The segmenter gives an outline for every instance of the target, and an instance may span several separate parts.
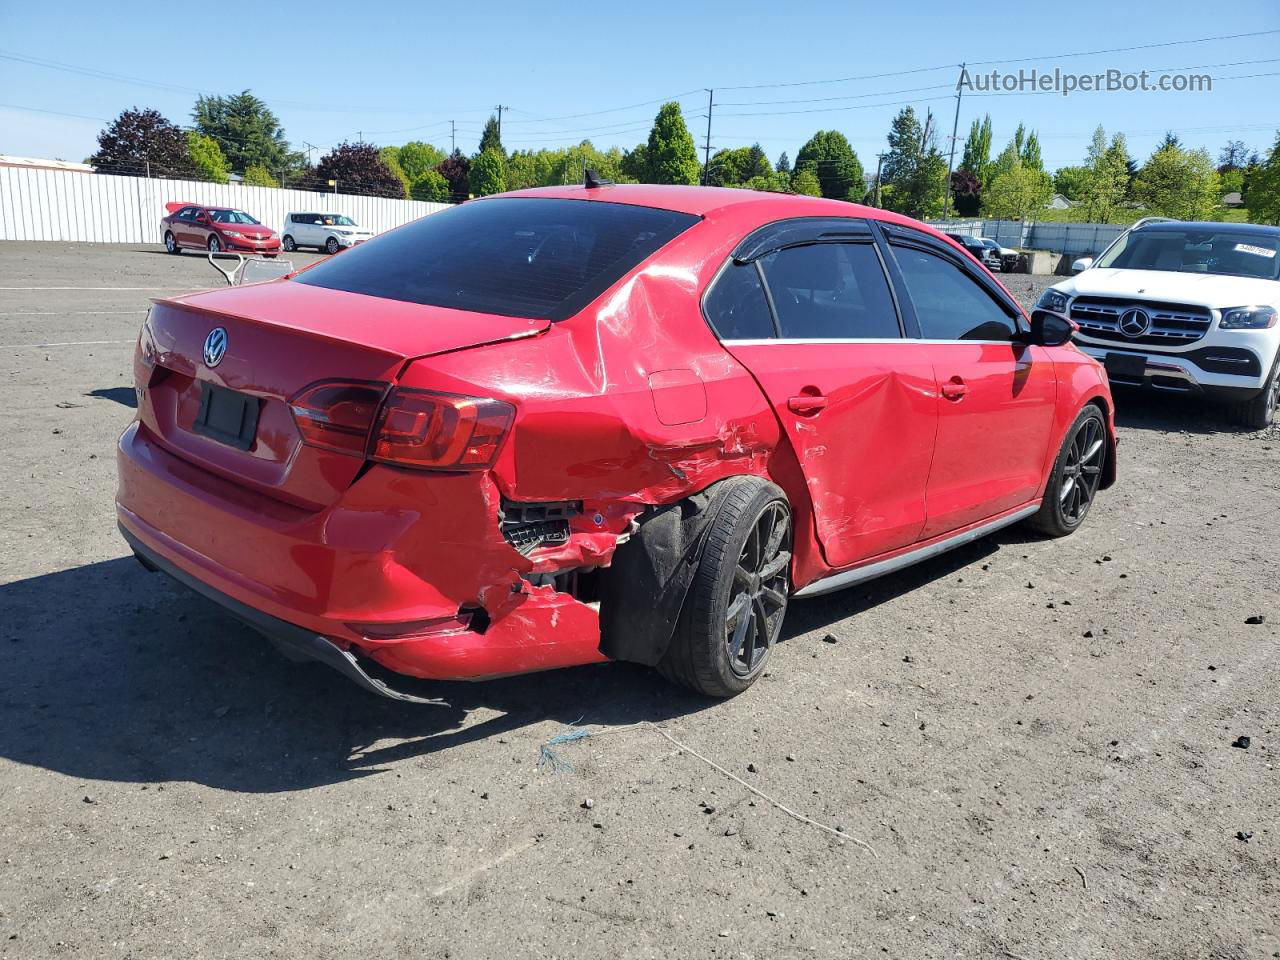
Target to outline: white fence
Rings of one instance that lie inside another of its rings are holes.
[[[1045,250],[1070,256],[1097,255],[1129,227],[1109,224],[1055,222],[1032,222],[972,219],[968,220],[930,221],[930,225],[941,231],[990,238],[1007,247],[1034,250]]]
[[[0,240],[123,243],[160,243],[159,220],[166,215],[165,202],[188,202],[212,206],[225,205],[242,209],[278,231],[287,212],[311,210],[346,214],[362,226],[378,233],[447,208],[448,204],[205,182],[92,174],[70,171],[0,167]]]

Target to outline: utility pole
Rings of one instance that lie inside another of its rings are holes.
[[[708,100],[707,129],[704,147],[704,164],[701,181],[702,185],[706,186],[708,181],[709,159],[709,155],[711,131],[713,106],[714,90],[708,89]]]
[[[363,143],[363,132],[359,130],[357,131],[358,135],[358,142]]]
[[[451,127],[451,154],[456,152],[456,121],[452,120],[450,121]]]
[[[883,159],[889,154],[885,153],[877,153],[877,169],[875,177],[874,199],[874,204],[878,209],[881,205],[881,174]]]
[[[309,167],[312,166],[311,157],[312,152],[318,149],[316,146],[304,140],[302,141],[307,149],[307,153],[308,157],[307,162]]]
[[[497,115],[497,132],[499,141],[501,141],[501,131],[502,115],[503,111],[511,108],[500,104],[495,107]]]
[[[962,82],[966,74],[966,66],[963,62],[960,66],[960,78],[957,83],[956,102],[951,139],[943,214],[944,217],[949,216],[951,207],[952,185],[951,181],[954,163],[954,156],[958,132],[958,123],[963,89]]]

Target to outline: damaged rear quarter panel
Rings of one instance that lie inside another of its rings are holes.
[[[721,346],[701,315],[700,295],[740,237],[759,225],[757,216],[730,208],[724,223],[695,226],[573,318],[556,323],[539,336],[426,358],[409,364],[400,381],[403,386],[493,397],[513,403],[517,412],[512,431],[487,477],[492,485],[485,508],[493,519],[475,532],[486,555],[482,577],[490,582],[471,585],[495,619],[489,630],[513,630],[531,640],[546,619],[520,626],[525,613],[567,601],[586,612],[558,618],[553,635],[591,631],[593,644],[600,643],[597,611],[547,586],[532,586],[522,574],[609,567],[615,550],[649,509],[683,500],[731,476],[754,475],[778,482],[792,501],[797,531],[796,570],[811,570],[821,561],[811,536],[812,518],[802,475],[771,406],[751,374]],[[504,542],[498,525],[499,495],[510,501],[529,503],[581,501],[583,510],[571,520],[568,542],[521,554]],[[422,674],[388,653],[383,661],[398,670]],[[702,230],[712,230],[721,241],[710,246]]]

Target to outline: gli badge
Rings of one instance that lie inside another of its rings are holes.
[[[216,367],[224,358],[228,343],[228,336],[225,328],[215,327],[207,336],[204,342],[202,351],[204,364],[210,368]]]

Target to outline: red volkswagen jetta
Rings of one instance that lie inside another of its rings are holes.
[[[1070,345],[1070,322],[1039,312],[1028,318],[1001,285],[963,249],[926,226],[887,212],[836,201],[710,188],[608,185],[531,190],[476,201],[424,218],[296,275],[262,284],[157,300],[141,332],[136,361],[138,416],[119,441],[118,523],[139,559],[213,599],[294,654],[324,660],[373,691],[397,697],[382,668],[419,678],[476,679],[615,659],[640,661],[705,694],[725,697],[746,689],[767,665],[790,598],[817,595],[882,575],[1023,519],[1051,537],[1072,533],[1115,474],[1115,439],[1107,381],[1099,365]]]

